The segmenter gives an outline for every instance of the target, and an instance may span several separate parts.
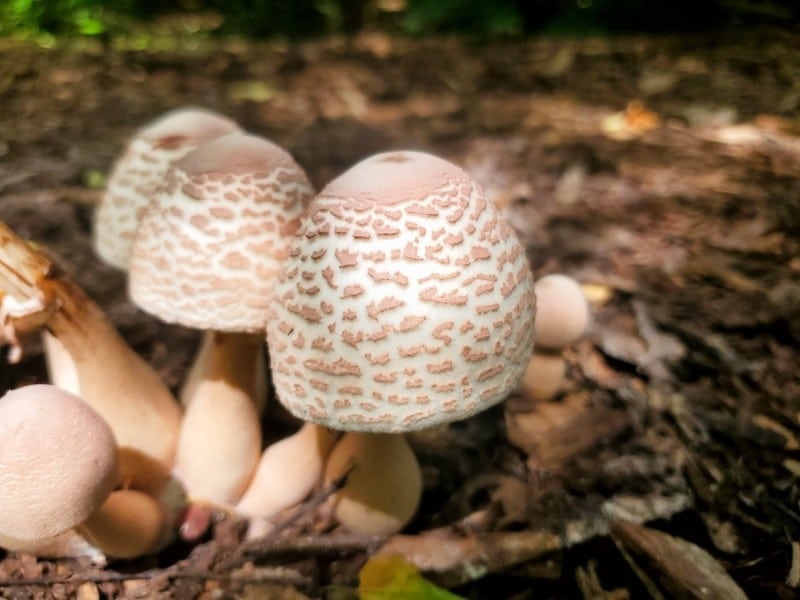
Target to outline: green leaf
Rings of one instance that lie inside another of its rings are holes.
[[[464,599],[434,584],[422,577],[418,569],[399,555],[377,555],[369,559],[359,572],[359,600],[464,600]]]

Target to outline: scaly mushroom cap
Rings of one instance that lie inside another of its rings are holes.
[[[0,401],[0,535],[23,541],[41,540],[55,536],[83,522],[104,500],[117,484],[117,448],[112,431],[102,418],[80,398],[50,385],[31,385],[8,392]]]
[[[235,132],[202,145],[174,164],[158,197],[143,217],[136,236],[131,257],[129,289],[133,302],[163,320],[199,329],[247,332],[264,331],[266,308],[278,273],[287,256],[290,236],[297,229],[300,214],[315,192],[304,172],[286,151],[262,138]]]
[[[120,269],[127,269],[131,246],[140,220],[147,205],[163,182],[168,169],[172,162],[184,156],[201,144],[237,129],[234,121],[207,110],[196,108],[185,108],[169,112],[137,133],[129,143],[123,156],[117,161],[108,180],[107,189],[95,214],[94,245],[96,253],[107,263]]]
[[[295,416],[336,429],[387,432],[419,429],[467,417],[501,401],[518,383],[532,352],[535,305],[532,276],[521,244],[481,189],[463,170],[439,158],[419,152],[393,152],[367,158],[328,185],[311,203],[298,231],[282,278],[275,290],[267,329],[274,383],[280,400]]]

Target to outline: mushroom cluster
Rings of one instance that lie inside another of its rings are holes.
[[[528,376],[534,344],[550,349],[565,341],[548,329],[553,305],[534,284],[523,246],[480,187],[463,169],[427,153],[402,151],[379,154],[361,161],[316,193],[302,169],[287,152],[266,139],[243,132],[233,121],[200,108],[172,112],[137,133],[115,166],[95,220],[95,247],[102,260],[129,273],[128,290],[133,303],[161,320],[203,331],[202,343],[176,401],[156,372],[127,346],[100,309],[61,271],[0,223],[0,335],[13,342],[16,334],[45,329],[53,386],[35,385],[10,392],[0,403],[0,454],[14,458],[0,463],[0,547],[43,554],[127,558],[157,551],[171,540],[194,508],[211,507],[240,514],[263,533],[281,512],[296,505],[322,484],[341,484],[324,507],[328,514],[353,531],[376,535],[398,532],[414,517],[423,490],[421,469],[404,433],[467,418],[505,399]],[[302,423],[297,432],[263,449],[261,416],[268,394],[266,348],[278,401]],[[18,485],[15,470],[35,455],[37,477],[58,473],[47,485],[31,476]],[[33,429],[33,411],[49,412],[46,426],[50,442]],[[63,460],[71,445],[79,444],[86,472]],[[16,441],[6,431],[32,429]]]

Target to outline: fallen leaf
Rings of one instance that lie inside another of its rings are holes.
[[[399,555],[393,554],[372,556],[359,571],[359,584],[358,591],[360,600],[460,600],[460,596],[455,595],[423,578],[418,569]]]

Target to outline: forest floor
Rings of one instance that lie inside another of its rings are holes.
[[[319,187],[371,152],[408,147],[434,152],[466,168],[498,203],[524,243],[536,277],[560,271],[580,279],[592,304],[592,325],[586,337],[566,351],[569,379],[557,400],[532,406],[517,399],[432,435],[409,436],[424,468],[425,492],[419,514],[403,534],[387,540],[365,539],[320,527],[312,509],[244,555],[240,528],[222,518],[200,545],[176,544],[156,557],[99,568],[74,560],[47,561],[11,554],[0,561],[0,595],[11,598],[190,597],[355,598],[358,569],[372,551],[398,552],[420,567],[428,578],[468,598],[797,598],[800,575],[800,98],[800,40],[782,31],[756,30],[713,35],[472,43],[455,39],[397,40],[378,35],[298,44],[231,42],[209,47],[154,51],[70,47],[42,48],[0,39],[0,218],[23,236],[38,242],[106,309],[129,342],[177,389],[192,357],[198,334],[161,324],[127,303],[124,276],[101,264],[91,251],[91,215],[104,175],[133,132],[170,108],[193,104],[215,109],[289,149]],[[0,390],[45,379],[41,351],[30,339],[23,362],[0,368]]]

